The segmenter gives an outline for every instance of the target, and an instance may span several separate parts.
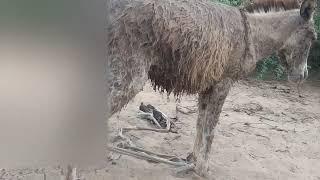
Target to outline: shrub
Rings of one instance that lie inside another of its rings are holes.
[[[285,68],[279,63],[279,59],[277,56],[273,55],[269,57],[262,60],[257,63],[255,76],[257,79],[264,80],[269,79],[278,80],[282,80],[284,79],[286,74],[285,72]]]

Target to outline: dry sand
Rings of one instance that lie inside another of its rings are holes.
[[[213,143],[210,163],[211,167],[209,179],[226,180],[320,180],[320,82],[306,83],[303,88],[304,98],[299,98],[296,90],[284,83],[270,82],[259,82],[251,80],[249,81],[241,81],[235,84],[230,93],[224,106],[220,121],[215,130],[215,138]],[[148,127],[153,127],[149,122],[137,117],[138,108],[141,102],[152,104],[170,117],[177,117],[176,125],[179,133],[161,133],[141,131],[124,133],[135,145],[155,152],[175,155],[184,158],[191,152],[195,135],[197,112],[184,114],[176,110],[177,105],[185,111],[197,109],[197,98],[193,96],[184,96],[178,103],[173,96],[168,97],[154,92],[148,83],[142,92],[137,95],[120,113],[116,114],[109,120],[111,135],[111,141],[116,136],[118,128],[135,126]],[[83,176],[87,179],[147,180],[154,179],[160,180],[189,179],[202,179],[193,174],[181,175],[175,175],[175,168],[168,165],[154,163],[115,153],[108,154],[106,167],[98,169],[94,172],[82,171]],[[25,170],[0,170],[0,179],[15,179],[19,178],[26,179],[45,179],[41,176],[42,170],[23,169]],[[48,169],[45,172],[50,172],[46,179],[56,179],[58,170]]]

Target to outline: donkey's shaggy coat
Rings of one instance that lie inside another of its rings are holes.
[[[151,79],[154,88],[178,95],[183,94],[194,94],[199,93],[199,114],[197,124],[197,134],[191,159],[196,163],[196,172],[204,175],[208,170],[208,160],[213,138],[213,130],[218,121],[222,106],[233,81],[246,75],[253,70],[258,59],[268,56],[278,51],[283,62],[287,65],[291,79],[300,81],[305,79],[306,61],[311,43],[315,37],[312,16],[316,0],[304,0],[303,6],[298,11],[298,4],[293,0],[282,1],[278,0],[271,0],[257,1],[241,9],[203,0],[111,0],[113,25],[109,30],[108,56],[111,72],[110,76],[111,114],[117,112],[131,100],[142,88],[147,79]]]
[[[238,9],[222,5],[215,6],[203,0],[194,0],[188,1],[174,0],[156,1],[144,1],[135,7],[130,7],[126,9],[118,20],[114,22],[113,28],[109,37],[111,38],[110,44],[111,64],[112,67],[122,65],[115,69],[120,72],[114,72],[118,81],[112,83],[122,83],[123,90],[135,86],[134,82],[127,84],[123,82],[133,78],[138,74],[143,78],[143,71],[148,71],[148,75],[154,86],[171,93],[172,92],[176,95],[183,93],[193,94],[201,92],[212,86],[212,83],[220,80],[224,77],[238,77],[247,69],[241,68],[239,61],[243,60],[246,46],[245,37],[245,32],[242,15]],[[126,71],[126,66],[136,70],[134,71]],[[124,94],[118,98],[126,98]],[[142,67],[150,67],[150,69],[146,69]]]

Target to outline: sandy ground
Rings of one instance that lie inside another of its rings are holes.
[[[224,106],[220,121],[215,130],[215,138],[213,143],[210,163],[211,169],[209,179],[226,180],[320,180],[320,82],[306,83],[303,88],[304,98],[299,98],[295,89],[283,83],[271,82],[259,82],[251,80],[249,81],[241,81],[235,84],[230,93]],[[192,151],[196,128],[197,111],[197,98],[193,96],[184,96],[178,103],[173,96],[168,97],[154,92],[148,83],[142,92],[137,95],[121,112],[113,116],[110,120],[111,141],[116,137],[118,128],[135,126],[146,127],[154,127],[147,121],[137,117],[139,103],[151,104],[162,111],[169,117],[176,118],[175,124],[179,133],[161,133],[144,131],[126,132],[125,134],[136,146],[160,153],[174,155],[184,158]],[[175,174],[175,167],[163,164],[159,164],[138,159],[129,156],[110,153],[107,158],[107,167],[98,169],[94,172],[83,172],[85,179],[143,180],[155,179],[159,180],[192,179],[201,179],[194,174],[180,175]],[[0,179],[44,179],[39,169],[36,171],[28,170],[0,170]],[[47,174],[47,179],[58,179]],[[185,112],[177,111],[177,106]]]

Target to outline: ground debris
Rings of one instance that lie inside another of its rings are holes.
[[[139,117],[143,119],[147,119],[151,121],[151,123],[156,125],[158,129],[165,129],[169,132],[177,133],[177,129],[174,122],[171,119],[173,118],[170,118],[158,109],[156,108],[152,105],[151,104],[145,105],[144,105],[142,101],[139,107],[140,112],[138,115]],[[144,129],[147,130],[149,129]],[[141,129],[140,127],[139,129]]]
[[[233,111],[238,112],[243,112],[249,115],[255,114],[255,113],[263,110],[263,107],[258,103],[251,102],[249,103],[239,105],[235,105],[233,108]]]
[[[197,106],[187,107],[189,106],[182,106],[178,104],[176,107],[176,111],[181,113],[184,114],[188,115],[191,114],[196,113],[198,110]]]

